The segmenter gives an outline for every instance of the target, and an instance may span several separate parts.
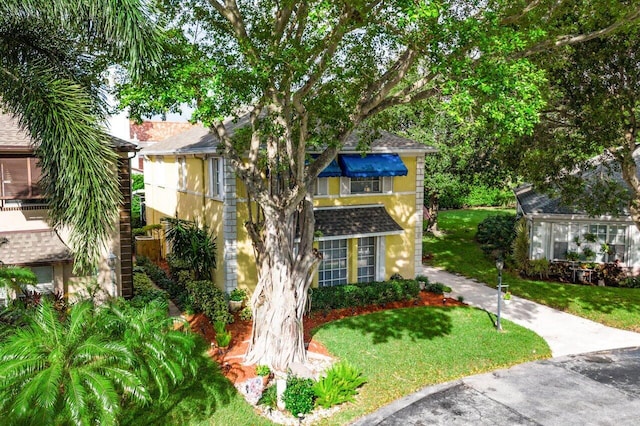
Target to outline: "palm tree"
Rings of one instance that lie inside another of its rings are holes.
[[[196,343],[196,338],[194,334],[174,329],[174,318],[168,317],[168,309],[167,302],[163,300],[154,300],[140,310],[123,301],[116,301],[111,303],[102,310],[98,320],[101,328],[114,340],[121,341],[134,357],[133,369],[139,376],[150,392],[153,397],[164,398],[172,387],[182,382],[187,377],[195,377],[197,364]]]
[[[110,141],[102,126],[107,112],[105,98],[101,91],[104,71],[115,62],[125,64],[133,75],[138,75],[144,65],[154,63],[159,52],[158,31],[144,0],[63,0],[3,0],[0,4],[0,109],[11,113],[36,143],[43,175],[41,183],[50,205],[50,217],[54,226],[69,226],[71,230],[70,245],[75,252],[76,268],[86,270],[96,263],[114,225],[120,197],[114,171],[117,158],[109,146]]]
[[[29,319],[26,327],[17,330],[0,344],[0,415],[7,424],[115,424],[122,398],[142,404],[150,399],[148,392],[142,381],[134,372],[134,355],[123,342],[109,340],[96,325],[94,318],[95,308],[90,302],[82,302],[71,307],[68,318],[60,319],[59,314],[49,302],[43,302]]]

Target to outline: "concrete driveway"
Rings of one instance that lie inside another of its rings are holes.
[[[519,365],[511,368],[469,377],[453,382],[425,388],[418,392],[395,402],[354,423],[359,426],[382,425],[541,425],[547,426],[588,425],[608,425],[623,426],[640,424],[640,347],[636,347],[560,357]]]

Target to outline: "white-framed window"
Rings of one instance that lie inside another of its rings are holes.
[[[318,177],[316,181],[316,183],[314,191],[314,195],[319,196],[328,195],[328,186],[329,178],[327,177]]]
[[[366,177],[362,178],[350,178],[350,191],[352,194],[371,193],[382,193],[382,181],[381,177]]]
[[[343,177],[340,178],[340,195],[361,194],[368,194],[393,193],[393,177],[377,177],[355,178]]]
[[[357,280],[359,282],[372,282],[376,280],[376,237],[364,237],[358,239],[357,266],[358,275]]]
[[[182,191],[186,191],[187,187],[187,163],[185,157],[177,157],[178,165],[178,190]]]
[[[555,259],[567,259],[567,253],[574,253],[582,260],[600,262],[610,262],[617,260],[624,262],[626,258],[628,226],[624,225],[613,225],[598,223],[593,224],[579,223],[553,223],[552,228],[553,252],[551,257]]]
[[[223,162],[222,158],[218,157],[209,157],[208,160],[208,196],[212,198],[222,198],[223,194],[223,189],[224,175]]]
[[[345,239],[336,240],[320,241],[319,246],[319,251],[323,254],[323,259],[319,267],[319,286],[322,287],[347,284],[347,240]]]
[[[42,294],[50,294],[54,293],[53,266],[49,265],[44,266],[34,266],[30,267],[36,276],[37,280],[37,284],[34,286],[30,285],[26,287],[30,290],[34,290]]]

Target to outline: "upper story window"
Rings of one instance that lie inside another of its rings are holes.
[[[224,173],[223,162],[222,158],[218,157],[212,157],[208,159],[208,170],[209,174],[208,178],[208,196],[215,198],[222,198],[223,192]]]
[[[364,177],[362,178],[350,178],[350,191],[352,194],[369,193],[382,193],[381,177]]]
[[[329,178],[325,177],[318,177],[316,181],[316,183],[314,191],[314,195],[319,196],[329,195],[328,194],[328,186]]]
[[[41,176],[41,171],[37,164],[36,158],[30,157],[23,157],[21,158],[0,158],[0,199],[5,200],[23,200],[42,199],[42,194],[37,184]]]

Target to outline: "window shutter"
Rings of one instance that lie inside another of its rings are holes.
[[[328,195],[328,178],[319,178],[321,177],[317,178],[316,191],[315,195]]]
[[[350,178],[348,177],[343,176],[341,177],[340,178],[340,195],[349,195],[350,193]]]
[[[393,192],[393,177],[391,176],[384,176],[386,177],[382,177],[382,192],[385,193],[389,193]]]
[[[44,195],[39,184],[39,182],[42,176],[42,171],[37,165],[37,159],[33,158],[29,158],[30,166],[31,180],[30,184],[31,192],[32,197],[36,198],[41,197]]]
[[[30,166],[28,158],[8,158],[0,160],[1,182],[1,199],[19,199],[30,198],[29,169]]]

